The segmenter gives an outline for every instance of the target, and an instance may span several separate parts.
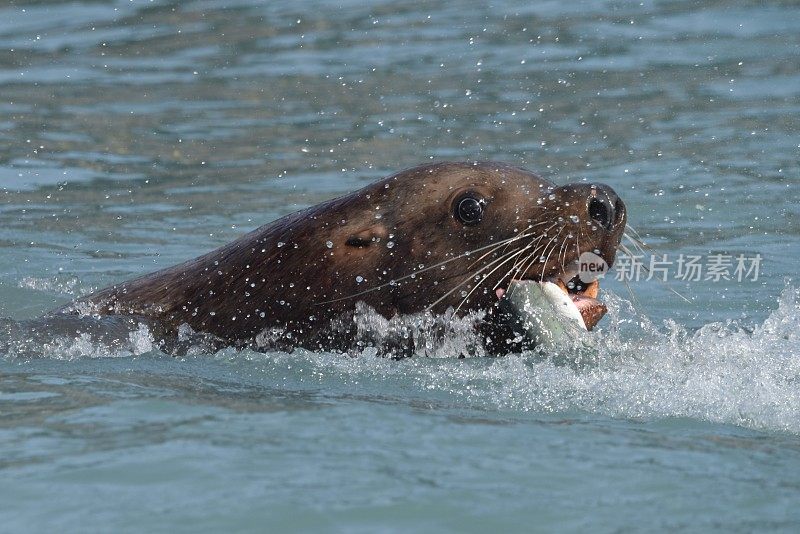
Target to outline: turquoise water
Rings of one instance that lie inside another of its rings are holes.
[[[14,2],[0,6],[0,318],[0,531],[83,532],[182,531],[797,531],[800,527],[800,333],[800,292],[795,273],[800,250],[800,33],[800,9],[795,2],[506,2],[481,6],[468,2],[118,1]],[[61,333],[11,334],[17,324],[111,283],[194,257],[270,220],[424,161],[494,159],[525,166],[561,183],[583,179],[607,182],[626,200],[631,224],[659,254],[762,256],[758,280],[603,282],[611,311],[594,334],[598,349],[589,360],[567,348],[559,354],[455,359],[461,338],[445,339],[430,357],[391,361],[364,354],[208,352],[199,347],[180,359],[161,353],[144,327],[117,341]]]

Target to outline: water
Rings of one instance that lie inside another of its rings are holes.
[[[660,254],[763,256],[758,280],[639,282],[604,281],[612,311],[596,333],[600,349],[587,362],[574,352],[460,360],[450,357],[459,338],[447,340],[431,357],[394,361],[362,355],[225,351],[174,358],[158,352],[146,328],[117,344],[53,334],[47,341],[15,339],[0,360],[0,531],[388,530],[451,531],[521,530],[598,531],[664,530],[795,531],[800,527],[800,355],[796,328],[800,315],[796,262],[799,255],[800,8],[793,2],[508,2],[482,7],[470,2],[411,2],[103,1],[42,1],[5,3],[0,13],[0,315],[20,322],[99,288],[197,255],[281,215],[348,191],[397,170],[431,160],[498,159],[539,171],[559,183],[584,179],[608,182],[627,201],[631,223]]]

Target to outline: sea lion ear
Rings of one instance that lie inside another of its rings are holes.
[[[376,224],[372,226],[349,235],[345,243],[347,246],[359,248],[365,248],[387,237],[388,232],[382,224]]]

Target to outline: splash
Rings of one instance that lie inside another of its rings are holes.
[[[47,358],[57,360],[73,360],[81,358],[115,358],[136,356],[157,351],[160,345],[150,327],[143,323],[125,319],[98,320],[90,323],[77,316],[69,316],[58,324],[45,320],[22,322],[0,319],[0,354],[7,359],[36,359]]]
[[[429,312],[395,317],[387,319],[362,303],[358,303],[354,319],[356,334],[362,355],[374,355],[400,352],[408,355],[442,358],[486,356],[475,325],[482,319],[484,314],[479,312],[460,317],[454,316],[451,309],[443,315],[435,315]]]
[[[19,287],[45,292],[73,297],[80,296],[91,291],[91,288],[81,288],[79,281],[76,277],[57,277],[47,278],[25,277],[18,281]]]
[[[303,380],[361,388],[370,383],[382,392],[396,391],[398,395],[431,395],[473,408],[554,413],[579,411],[634,419],[687,418],[764,430],[800,433],[800,352],[796,325],[800,319],[800,290],[787,286],[778,300],[778,309],[772,312],[765,322],[752,330],[733,322],[708,324],[693,332],[669,320],[658,327],[647,318],[636,314],[628,301],[608,293],[609,325],[597,331],[590,349],[584,344],[545,354],[533,352],[499,358],[447,359],[411,358],[397,362],[371,357],[374,353],[367,348],[356,358],[297,350],[292,356],[250,353],[246,358],[271,362],[264,372],[271,375],[299,373]],[[442,351],[460,347],[464,340],[454,333],[456,339],[442,339]],[[389,332],[393,326],[373,318],[375,331]]]
[[[286,352],[261,352],[228,348],[217,352],[202,343],[187,351],[186,364],[190,369],[193,360],[227,360],[252,376],[254,363],[261,380],[289,388],[312,386],[324,392],[388,396],[415,401],[440,402],[480,409],[552,413],[585,412],[632,419],[685,418],[765,430],[800,434],[800,338],[796,326],[800,320],[800,290],[787,286],[778,298],[778,306],[763,323],[751,329],[734,322],[708,324],[695,331],[670,321],[657,325],[635,311],[627,301],[610,293],[605,296],[609,309],[606,324],[591,334],[594,342],[543,352],[530,352],[499,358],[476,357],[461,359],[478,339],[472,327],[475,317],[453,320],[424,314],[388,320],[363,307],[354,320],[367,341],[362,349],[345,355],[301,350]],[[128,331],[112,342],[86,331],[73,336],[61,335],[42,343],[32,338],[8,337],[10,322],[0,323],[0,352],[7,358],[31,357],[62,359],[124,357],[161,353],[157,337],[145,324],[128,324]],[[396,361],[376,356],[376,343],[397,338],[418,338],[415,350],[419,357]]]

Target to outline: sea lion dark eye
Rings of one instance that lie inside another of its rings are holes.
[[[482,220],[485,203],[484,199],[468,194],[458,198],[454,204],[454,215],[463,225],[473,225],[477,224]]]

